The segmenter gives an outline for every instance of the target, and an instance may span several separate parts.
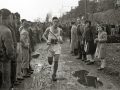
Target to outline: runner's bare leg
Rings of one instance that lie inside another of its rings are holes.
[[[58,62],[60,55],[61,54],[56,54],[54,57],[54,66],[53,75],[56,75],[56,73],[58,69]]]

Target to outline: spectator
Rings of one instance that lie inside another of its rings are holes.
[[[103,70],[105,67],[106,59],[105,61],[106,57],[106,44],[107,38],[107,34],[104,30],[104,27],[100,26],[98,28],[98,38],[96,38],[94,42],[97,43],[97,47],[95,55],[99,58],[101,59],[101,64],[100,68],[97,69],[99,70]]]
[[[75,24],[75,22],[71,22],[72,27],[71,30],[71,52],[73,52],[73,55],[77,55],[78,53],[78,43],[77,32],[77,28]]]
[[[115,27],[114,23],[111,23],[111,35],[115,35]]]
[[[29,77],[30,76],[27,71],[28,71],[29,67],[29,50],[30,46],[29,48],[30,44],[29,37],[29,31],[28,33],[29,27],[29,23],[27,22],[25,22],[23,26],[23,29],[20,34],[20,38],[22,51],[22,67],[23,77]]]
[[[70,23],[69,24],[68,26],[69,30],[69,37],[71,43],[71,29],[72,27]]]
[[[12,87],[10,88],[12,88],[17,85],[19,84],[19,83],[16,78],[16,74],[17,62],[17,41],[16,34],[17,30],[15,25],[16,23],[16,18],[15,14],[12,13],[11,15],[12,17],[12,21],[10,25],[8,26],[10,29],[12,33],[13,40],[14,44],[14,48],[15,52],[14,50],[14,56],[12,60],[11,61],[11,81]]]
[[[40,28],[38,29],[39,35],[40,44],[42,42],[42,38],[43,32],[42,25],[41,24],[37,26]]]
[[[85,24],[86,25],[83,36],[85,45],[85,49],[87,56],[87,60],[84,62],[90,62],[88,63],[87,64],[87,65],[91,65],[94,64],[95,61],[93,60],[94,58],[95,49],[94,40],[96,37],[96,31],[91,25],[91,21],[87,20],[86,19]]]
[[[115,35],[118,35],[119,31],[119,23],[117,23],[115,27]]]
[[[84,44],[83,39],[84,41],[83,36],[85,28],[85,25],[83,21],[81,21],[81,25],[80,29],[82,33],[82,40],[81,45],[82,57],[82,61],[85,61],[86,59],[86,53],[84,49],[85,42]]]
[[[120,22],[119,25],[119,30],[118,34],[120,34]]]
[[[34,51],[34,47],[33,40],[33,34],[32,27],[32,23],[31,22],[27,22],[30,24],[29,31],[30,44],[30,47],[32,51]]]
[[[80,19],[78,17],[77,22],[77,31],[78,43],[78,49],[79,57],[75,59],[82,59],[82,50],[81,46],[82,42],[82,36],[81,27],[82,27]]]
[[[107,35],[110,35],[110,30],[109,26],[110,26],[107,21],[104,25],[106,27],[106,31]]]
[[[32,29],[33,35],[33,37],[34,47],[37,43],[37,32],[36,28],[35,23],[33,23]]]
[[[19,41],[21,40],[18,40],[17,45],[17,74],[16,74],[18,82],[19,81],[24,80],[24,78],[23,78],[21,69],[22,67],[21,68],[22,64],[22,52],[21,43]],[[16,24],[16,29],[19,35],[20,33],[23,29],[23,26],[24,21],[27,21],[22,19],[21,21],[23,21],[22,24],[22,25],[20,25],[19,16],[19,15],[16,16],[16,20],[17,26]],[[18,17],[17,18],[17,16],[18,16]],[[19,29],[18,30],[18,28],[19,28]],[[20,38],[19,37],[19,39],[20,39]]]
[[[118,9],[120,5],[120,1],[118,0],[117,1],[115,5],[115,10],[117,10]]]
[[[22,19],[21,21],[21,25],[19,29],[19,32],[21,32],[23,28],[24,23],[28,20],[24,19]]]
[[[2,59],[3,67],[3,82],[2,89],[7,90],[9,90],[11,86],[11,78],[10,80],[11,76],[10,78],[11,74],[11,60],[13,59],[14,55],[14,45],[12,35],[12,33],[9,27],[8,26],[11,22],[12,21],[11,16],[11,12],[7,9],[2,9],[3,13],[2,14],[3,17],[2,18],[3,22],[1,26],[0,27],[0,38],[1,36],[0,43],[0,47],[1,45],[0,49],[2,54],[2,58],[0,59]]]

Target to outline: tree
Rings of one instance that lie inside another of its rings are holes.
[[[47,12],[46,18],[45,22],[46,20],[46,24],[47,23],[51,22],[52,18],[52,13],[50,11],[48,14]]]
[[[87,0],[87,13],[90,13],[88,14],[92,16],[89,17],[93,17],[93,14],[96,13],[105,11],[110,9],[114,9],[115,5],[117,2],[116,0]],[[69,21],[77,19],[77,17],[85,16],[85,0],[81,0],[77,3],[79,3],[79,7],[78,5],[75,9],[71,9],[71,11],[67,12],[65,16],[64,14],[61,18],[61,21],[65,22],[63,21]],[[120,1],[120,0],[117,0],[119,1]]]
[[[36,22],[41,22],[41,18],[39,17],[34,20]]]

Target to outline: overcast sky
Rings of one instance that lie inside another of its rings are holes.
[[[78,1],[80,0],[0,0],[0,9],[5,8],[6,8],[13,12],[13,13],[15,12],[19,12],[21,14],[21,18],[24,19],[26,19],[32,21],[38,17],[40,17],[43,21],[45,18],[47,13],[51,12],[52,14],[52,16],[58,16],[59,18],[60,14],[61,13],[65,11],[69,11],[71,7],[72,6],[76,6],[78,5]],[[62,7],[63,5],[63,9]]]

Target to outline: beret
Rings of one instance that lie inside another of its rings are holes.
[[[16,17],[20,17],[20,14],[17,12],[15,13]]]
[[[22,19],[21,22],[23,23],[24,21],[28,21],[26,19]]]
[[[24,22],[23,27],[26,28],[30,26],[28,22]]]

